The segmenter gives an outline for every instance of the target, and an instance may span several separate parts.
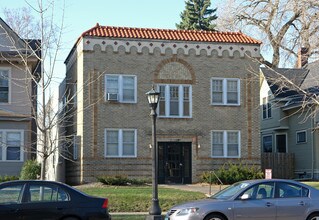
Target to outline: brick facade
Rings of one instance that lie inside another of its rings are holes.
[[[197,182],[202,172],[215,169],[228,162],[237,163],[241,162],[260,166],[259,107],[259,65],[252,59],[259,56],[259,45],[243,44],[210,43],[210,47],[204,42],[178,42],[166,41],[160,42],[148,40],[141,41],[144,47],[138,48],[136,39],[119,39],[115,41],[107,38],[97,39],[93,37],[85,37],[77,43],[76,50],[67,60],[67,84],[77,83],[77,109],[76,119],[77,123],[72,130],[78,136],[78,160],[67,163],[66,177],[68,183],[80,183],[96,181],[96,177],[104,175],[123,175],[133,178],[151,178],[151,145],[152,138],[150,112],[145,93],[151,89],[153,84],[182,84],[191,85],[192,91],[191,118],[157,118],[157,142],[184,142],[191,143],[191,182]],[[132,158],[108,158],[104,156],[106,128],[119,129],[137,129],[137,156]],[[137,80],[137,103],[130,103],[111,102],[105,100],[105,74],[114,74],[135,75]],[[219,106],[211,105],[211,77],[228,78],[240,78],[240,106]],[[211,158],[211,130],[240,130],[240,158]],[[175,49],[177,44],[185,44],[184,48]],[[160,43],[165,46],[155,46]],[[206,49],[211,47],[217,49]]]

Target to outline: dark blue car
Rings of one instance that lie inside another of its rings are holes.
[[[78,190],[72,187],[62,183],[51,181],[30,180],[26,181],[13,181],[5,182],[0,184],[0,219],[7,220],[87,220],[110,220],[111,218],[108,212],[108,199],[89,196]]]

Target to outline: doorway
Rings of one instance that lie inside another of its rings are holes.
[[[276,137],[276,142],[277,152],[280,153],[286,153],[287,151],[287,139],[286,134],[277,134]]]
[[[191,159],[191,142],[158,142],[159,158],[159,178],[158,182],[161,184],[186,184],[191,183],[191,166],[192,168]]]

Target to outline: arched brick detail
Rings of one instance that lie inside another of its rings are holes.
[[[191,65],[184,60],[176,57],[177,56],[173,56],[172,58],[167,59],[160,62],[156,69],[154,73],[154,83],[179,84],[195,84],[196,80],[195,73]],[[169,68],[170,69],[177,72],[168,72]],[[177,67],[180,66],[180,68]]]

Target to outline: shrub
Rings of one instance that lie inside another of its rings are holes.
[[[214,172],[204,172],[200,177],[202,182],[210,183],[219,184],[218,178],[220,179],[223,184],[232,184],[239,181],[246,180],[255,179],[259,179],[264,178],[264,175],[262,171],[255,166],[247,165],[248,164],[245,165],[241,163],[240,164],[236,164],[228,163],[229,164],[224,164],[221,168]]]
[[[0,182],[4,182],[8,181],[17,180],[20,178],[16,176],[10,176],[6,175],[4,176],[0,176]]]
[[[148,183],[151,181],[144,179],[130,179],[125,176],[117,175],[115,176],[105,176],[97,177],[97,180],[102,183],[106,185],[114,185],[118,186],[133,185],[143,185]]]
[[[40,177],[41,168],[40,164],[35,160],[29,160],[25,162],[23,166],[20,174],[20,178],[21,180],[38,179],[39,175]]]

